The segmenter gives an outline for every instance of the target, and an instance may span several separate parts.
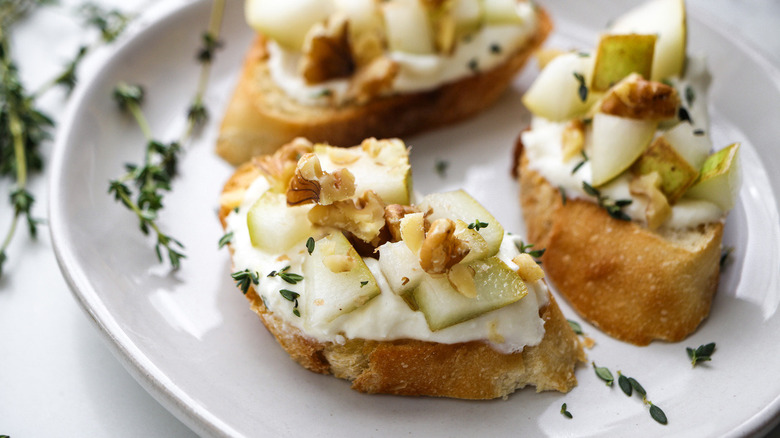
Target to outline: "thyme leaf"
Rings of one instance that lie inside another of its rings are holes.
[[[469,229],[473,229],[478,232],[481,228],[487,228],[489,225],[489,223],[483,222],[476,218],[475,222],[469,224],[468,227]]]
[[[306,248],[309,255],[311,255],[315,248],[315,241],[313,237],[309,237],[306,242]]]
[[[612,201],[609,197],[603,196],[599,190],[593,187],[585,181],[583,181],[583,190],[589,195],[597,198],[597,202],[599,206],[605,209],[610,216],[616,219],[626,221],[631,221],[631,218],[626,213],[622,211],[622,208],[629,205],[633,202],[631,199],[625,199]]]
[[[668,421],[666,416],[662,409],[656,405],[652,404],[650,406],[649,412],[652,418],[659,423],[663,425],[667,425]]]
[[[576,173],[589,159],[587,155],[584,150],[581,153],[583,160],[578,163],[572,170],[571,173],[572,175]]]
[[[627,377],[624,375],[619,371],[618,372],[618,382],[619,386],[624,393],[628,396],[630,397],[633,393],[633,389],[631,384]]]
[[[695,349],[688,347],[686,349],[689,358],[690,358],[692,366],[695,367],[697,363],[707,361],[711,361],[711,357],[715,350],[716,345],[714,342],[707,344],[701,345]]]
[[[534,244],[525,244],[521,239],[518,243],[516,240],[515,245],[520,253],[524,253],[528,254],[535,259],[536,259],[537,263],[541,263],[538,259],[544,255],[546,248],[539,249],[535,250],[531,250],[534,246]]]
[[[568,411],[566,403],[563,403],[560,411],[564,416],[570,419],[574,418],[573,417],[573,415]]]
[[[256,272],[252,272],[248,269],[232,273],[231,276],[236,282],[237,287],[245,294],[248,292],[249,288],[252,284],[257,285],[259,284],[259,274]]]
[[[446,178],[446,173],[449,166],[448,162],[444,160],[437,160],[435,164],[435,170],[439,177],[444,178]]]
[[[583,102],[587,101],[589,91],[584,77],[581,73],[573,72],[574,77],[579,82],[578,94],[581,101]]]
[[[580,335],[584,334],[584,333],[581,326],[578,322],[571,320],[567,320],[568,323],[571,328],[574,332],[576,334]]]
[[[608,368],[604,367],[599,367],[593,362],[592,362],[596,375],[601,379],[606,382],[606,386],[612,386],[613,382],[614,382],[614,378],[612,374]]]
[[[218,248],[220,249],[222,248],[231,242],[234,236],[234,231],[233,233],[232,231],[225,234],[219,239],[218,244]]]

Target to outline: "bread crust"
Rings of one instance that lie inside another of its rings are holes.
[[[530,242],[547,249],[542,258],[548,280],[579,314],[611,336],[636,345],[648,345],[652,340],[680,341],[693,332],[708,315],[719,278],[719,262],[723,229],[723,223],[711,223],[689,230],[654,232],[636,223],[614,219],[596,204],[585,200],[568,200],[564,205],[559,191],[537,172],[528,168],[528,160],[522,152],[522,145],[518,140],[519,158],[520,199]]]
[[[580,342],[550,294],[550,302],[538,311],[544,322],[545,334],[540,344],[524,348],[521,353],[503,354],[492,349],[487,343],[478,341],[453,344],[445,344],[407,339],[391,341],[376,341],[360,339],[349,339],[343,344],[317,341],[268,310],[254,288],[250,287],[246,295],[252,310],[256,312],[265,326],[294,360],[311,371],[335,376],[352,382],[352,388],[360,392],[405,395],[450,397],[468,399],[488,399],[505,397],[516,390],[529,385],[535,386],[537,392],[551,390],[567,392],[576,386],[575,366],[586,359]],[[227,201],[242,195],[253,179],[261,174],[252,161],[239,167],[225,185],[219,215],[222,225],[233,207]]]
[[[495,102],[508,86],[533,52],[543,43],[553,28],[548,14],[539,7],[539,24],[536,32],[523,47],[511,55],[507,61],[492,69],[449,83],[430,91],[398,94],[373,99],[363,104],[354,104],[337,107],[305,106],[288,97],[271,79],[267,63],[266,39],[258,34],[247,54],[239,80],[222,122],[216,148],[218,154],[233,165],[241,164],[254,156],[271,153],[295,137],[301,136],[315,142],[326,142],[336,145],[354,145],[369,137],[385,138],[406,136],[463,120],[483,110]]]

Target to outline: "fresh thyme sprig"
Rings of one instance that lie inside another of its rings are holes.
[[[7,251],[15,235],[19,220],[25,217],[30,236],[35,238],[37,234],[37,227],[42,221],[32,216],[32,209],[35,199],[27,187],[29,175],[42,170],[43,165],[43,157],[39,150],[41,144],[50,139],[50,131],[55,123],[48,115],[37,109],[37,99],[53,87],[62,85],[69,93],[75,85],[77,68],[92,46],[80,46],[74,59],[65,66],[64,71],[33,92],[28,92],[23,85],[10,50],[10,37],[9,32],[15,22],[35,6],[56,3],[52,0],[7,0],[0,2],[0,177],[7,176],[15,180],[15,185],[9,196],[13,209],[13,214],[11,224],[0,245],[0,276],[2,276],[4,262],[8,260]],[[111,39],[103,38],[103,42],[113,41],[124,29],[129,19],[116,10],[112,15],[117,18],[123,17],[121,26],[116,24],[106,24],[106,30],[110,27]],[[100,15],[99,9],[94,9],[94,13]]]
[[[86,25],[96,27],[100,33],[100,38],[90,44],[84,44],[79,47],[73,59],[65,65],[63,71],[37,90],[35,95],[39,96],[55,86],[62,86],[69,95],[77,83],[77,71],[80,64],[87,55],[101,45],[113,42],[121,35],[135,16],[116,9],[106,9],[91,3],[84,3],[77,11]]]
[[[245,270],[232,273],[231,276],[236,282],[237,287],[241,290],[244,295],[248,294],[249,287],[254,284],[255,285],[259,285],[259,273],[250,271],[246,268]]]
[[[38,147],[51,136],[49,130],[54,124],[53,120],[36,108],[35,97],[28,93],[22,83],[10,49],[9,31],[14,21],[23,15],[29,7],[38,2],[12,2],[3,2],[0,8],[0,177],[7,176],[16,181],[9,197],[13,210],[11,223],[0,245],[0,278],[3,274],[3,265],[8,259],[7,251],[15,235],[18,224],[22,217],[26,219],[28,231],[34,239],[37,235],[37,225],[41,222],[32,216],[32,207],[35,201],[33,194],[28,190],[28,178],[30,173],[40,171],[43,164],[43,158]]]
[[[545,254],[546,248],[531,250],[535,245],[533,244],[526,244],[521,240],[515,243],[518,250],[522,253],[528,254],[535,259],[539,259]]]
[[[177,174],[178,158],[184,144],[189,141],[195,130],[207,120],[208,113],[203,100],[215,51],[220,46],[219,35],[224,7],[224,0],[217,0],[213,3],[208,28],[202,37],[203,45],[198,51],[196,57],[201,66],[199,78],[195,94],[187,109],[187,122],[179,140],[167,143],[154,139],[149,125],[140,108],[145,94],[142,87],[121,82],[116,86],[113,95],[120,107],[130,112],[136,121],[146,140],[146,145],[143,164],[126,164],[126,174],[109,182],[109,193],[113,194],[116,200],[135,213],[140,222],[140,229],[146,236],[153,230],[156,236],[155,251],[159,261],[163,261],[162,250],[166,251],[172,268],[179,269],[182,259],[186,257],[183,253],[184,245],[161,230],[157,223],[158,213],[162,210],[164,193],[170,191],[172,181]],[[106,36],[111,36],[112,23],[95,19]],[[131,188],[131,182],[136,188],[137,194]],[[116,18],[112,14],[108,18]]]
[[[633,202],[631,199],[624,199],[612,201],[607,197],[602,195],[600,191],[583,180],[583,189],[588,195],[596,197],[599,206],[605,209],[610,216],[616,219],[626,221],[631,221],[631,218],[626,213],[622,211],[622,208],[629,205]]]

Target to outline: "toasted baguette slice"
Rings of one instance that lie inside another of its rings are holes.
[[[522,48],[497,67],[447,84],[430,91],[390,95],[372,99],[365,103],[331,107],[302,105],[288,96],[271,79],[267,62],[268,56],[265,37],[258,35],[247,53],[241,75],[222,122],[216,148],[218,154],[231,164],[238,165],[257,155],[270,153],[299,135],[312,141],[343,145],[359,144],[366,137],[384,138],[405,136],[456,122],[482,111],[496,101],[509,85],[529,57],[544,41],[552,29],[552,23],[543,9],[539,8],[539,24],[535,33]]]
[[[537,391],[555,390],[568,393],[576,384],[574,370],[577,364],[586,359],[580,342],[571,329],[552,296],[539,313],[544,322],[545,334],[540,344],[524,348],[521,353],[507,354],[499,353],[484,342],[445,344],[407,339],[392,341],[377,341],[361,339],[348,339],[342,344],[317,341],[269,310],[251,286],[245,296],[266,327],[294,360],[306,368],[317,373],[328,374],[351,381],[353,389],[367,393],[449,397],[469,399],[489,399],[503,397],[527,385],[535,386]],[[239,167],[225,185],[220,203],[219,217],[224,227],[226,217],[254,179],[261,175],[261,171],[253,161]]]
[[[655,339],[675,342],[683,339],[693,332],[707,316],[719,279],[719,263],[723,226],[719,221],[688,230],[654,232],[636,223],[618,220],[609,216],[604,209],[594,203],[583,200],[568,200],[564,206],[560,192],[538,173],[528,167],[528,161],[522,152],[522,143],[518,141],[520,196],[528,237],[538,247],[547,248],[542,258],[548,280],[578,313],[612,337],[638,345],[646,345]]]

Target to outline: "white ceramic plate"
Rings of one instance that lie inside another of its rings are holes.
[[[219,53],[207,99],[214,118],[198,139],[188,146],[173,193],[167,196],[161,225],[187,246],[182,270],[172,274],[156,263],[150,242],[140,236],[135,218],[106,195],[108,181],[122,173],[123,163],[140,161],[144,141],[133,120],[119,113],[109,94],[119,80],[144,84],[149,94],[144,108],[158,139],[171,140],[181,131],[184,109],[196,84],[198,69],[192,57],[209,12],[210,2],[203,0],[167,13],[123,44],[88,85],[81,87],[62,126],[55,153],[50,200],[51,229],[59,263],[74,293],[127,368],[152,395],[198,433],[217,436],[452,436],[456,435],[531,436],[736,436],[764,431],[774,422],[780,409],[779,355],[775,351],[780,339],[779,224],[776,194],[780,192],[780,154],[773,150],[780,135],[780,81],[776,70],[750,50],[696,18],[705,12],[691,11],[690,48],[708,53],[714,77],[712,88],[713,134],[716,145],[742,141],[745,176],[739,203],[729,219],[724,243],[737,249],[723,276],[710,318],[687,340],[674,344],[657,343],[641,348],[614,341],[583,322],[586,333],[597,341],[588,358],[637,379],[670,419],[667,427],[655,423],[637,397],[627,398],[617,387],[607,388],[587,365],[576,370],[580,385],[568,394],[520,391],[506,400],[484,402],[363,395],[350,390],[346,382],[308,372],[291,361],[264,329],[230,279],[228,251],[216,249],[222,232],[214,212],[221,186],[233,170],[212,153],[217,126],[252,34],[242,22],[241,2],[228,2],[224,31],[225,49]],[[530,120],[519,99],[535,73],[532,65],[498,104],[482,115],[459,126],[407,139],[412,146],[416,189],[423,192],[464,187],[491,209],[507,229],[522,230],[515,185],[509,176],[512,142]],[[614,1],[547,1],[558,28],[549,44],[566,48],[592,47],[606,21],[599,11],[624,9],[625,3]],[[692,369],[684,347],[717,342],[713,361]],[[438,159],[449,162],[446,178],[433,171]],[[559,413],[564,401],[575,418],[567,419]],[[580,320],[563,302],[563,311],[570,319]]]

